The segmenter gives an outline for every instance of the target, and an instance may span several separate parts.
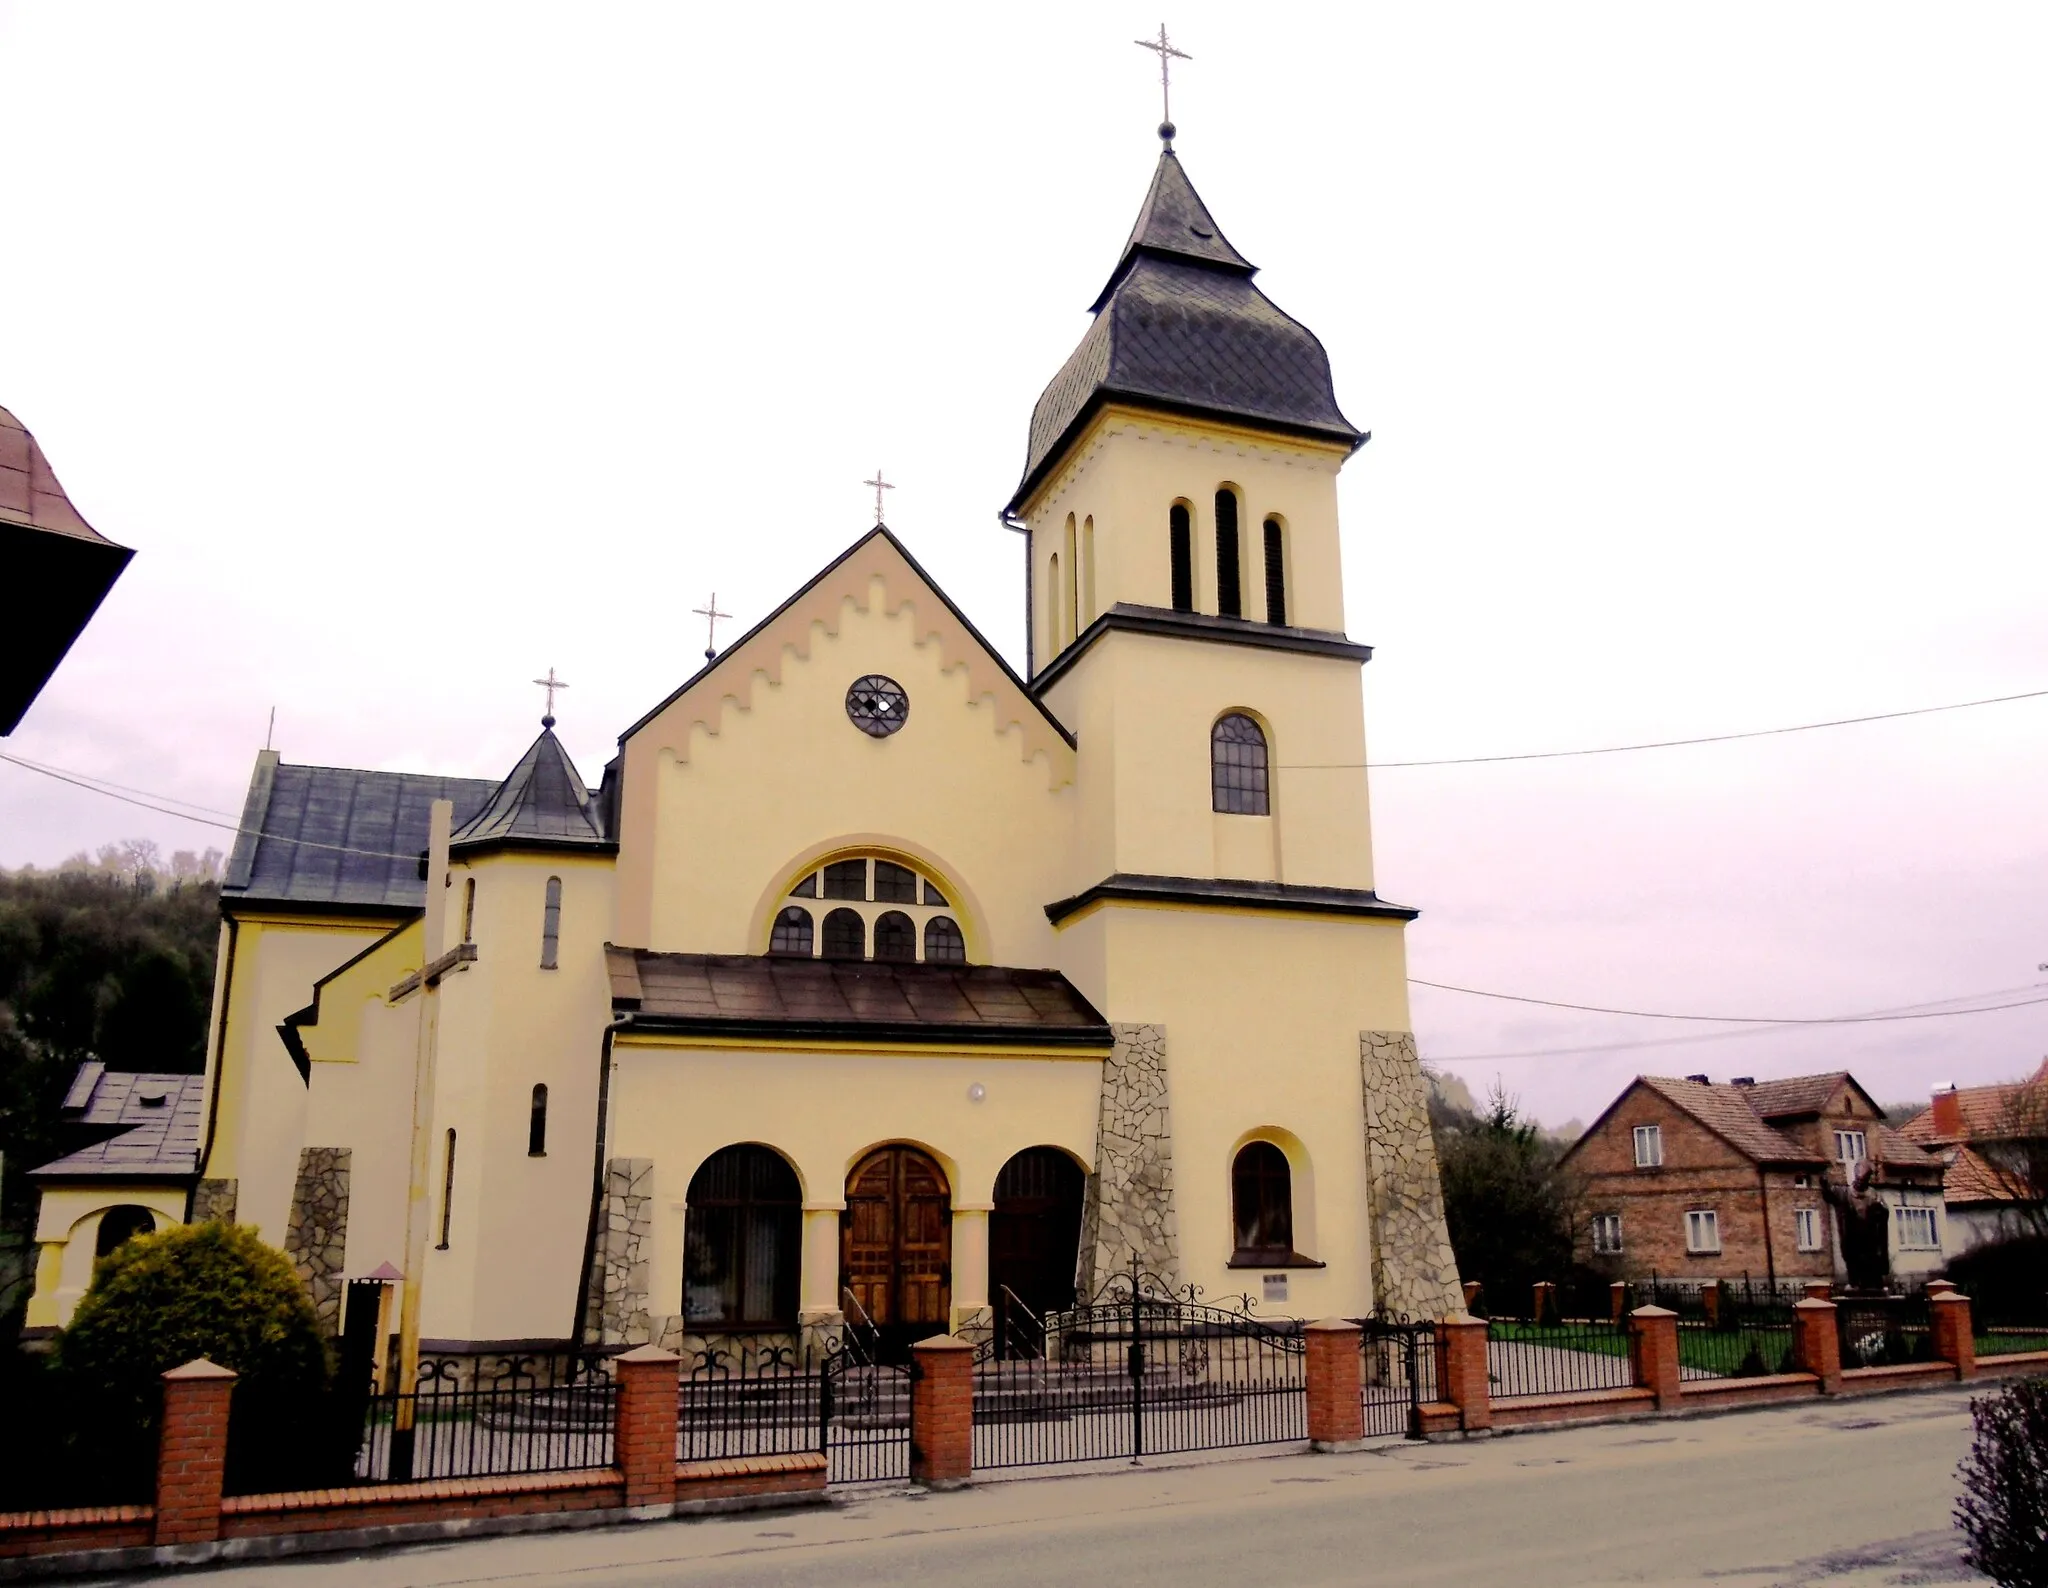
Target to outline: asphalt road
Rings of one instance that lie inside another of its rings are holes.
[[[1966,1392],[1943,1391],[1680,1420],[1529,1434],[1438,1446],[1392,1441],[1346,1456],[1287,1456],[1141,1468],[1115,1465],[1074,1477],[984,1483],[962,1493],[869,1495],[826,1508],[512,1537],[215,1570],[200,1580],[313,1588],[604,1585],[927,1585],[1185,1588],[1191,1584],[1484,1585],[1511,1588],[1639,1583],[1838,1588],[1983,1582],[1961,1565],[1951,1518],[1955,1468],[1969,1441]]]

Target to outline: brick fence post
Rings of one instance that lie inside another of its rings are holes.
[[[1841,1357],[1835,1305],[1831,1301],[1814,1296],[1810,1285],[1808,1297],[1794,1305],[1794,1357],[1798,1370],[1818,1376],[1820,1393],[1830,1395],[1838,1393],[1841,1385]]]
[[[649,1515],[673,1515],[676,1490],[675,1472],[679,1415],[679,1357],[648,1344],[615,1358],[617,1389],[614,1428],[614,1463],[623,1474],[627,1509]]]
[[[1652,1390],[1659,1411],[1677,1410],[1682,1403],[1682,1378],[1676,1312],[1649,1304],[1630,1313],[1632,1378],[1636,1386]]]
[[[1444,1319],[1437,1324],[1438,1392],[1461,1410],[1461,1426],[1467,1434],[1491,1431],[1490,1385],[1487,1354],[1488,1322],[1463,1312]]]
[[[1721,1286],[1718,1282],[1709,1282],[1701,1287],[1700,1297],[1708,1327],[1718,1327],[1722,1313],[1723,1297]]]
[[[159,1547],[216,1542],[220,1535],[220,1515],[231,1400],[237,1374],[202,1358],[162,1374],[162,1410],[156,1480],[154,1543]]]
[[[1363,1440],[1361,1341],[1363,1330],[1347,1320],[1333,1319],[1314,1322],[1305,1327],[1307,1431],[1312,1451],[1335,1452],[1357,1448]]]
[[[1557,1321],[1557,1311],[1555,1297],[1555,1283],[1546,1281],[1537,1281],[1532,1284],[1531,1305],[1531,1321],[1538,1324]]]
[[[1610,1283],[1610,1321],[1618,1325],[1626,1314],[1629,1286],[1623,1280]]]
[[[972,1467],[974,1364],[972,1343],[956,1336],[944,1335],[919,1341],[911,1346],[913,1361],[910,1438],[911,1480],[932,1489],[958,1488],[970,1482]]]
[[[1810,1280],[1804,1283],[1804,1298],[1826,1302],[1831,1301],[1832,1285],[1830,1281],[1822,1280]]]
[[[1482,1290],[1481,1281],[1463,1281],[1461,1287],[1463,1294],[1465,1309],[1468,1314],[1478,1301]]]
[[[1959,1380],[1973,1378],[1975,1369],[1974,1336],[1970,1301],[1954,1289],[1934,1293],[1930,1285],[1929,1305],[1934,1351],[1939,1358],[1952,1364]]]

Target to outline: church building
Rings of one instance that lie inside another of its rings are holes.
[[[1361,679],[1371,649],[1346,634],[1336,477],[1367,438],[1338,407],[1325,348],[1268,299],[1185,175],[1167,125],[1157,171],[1082,338],[1031,414],[1024,467],[1002,516],[1026,549],[1027,666],[1018,674],[881,523],[627,727],[593,788],[558,743],[552,718],[502,782],[301,765],[259,754],[228,873],[207,1076],[189,1095],[159,1078],[77,1106],[101,1142],[46,1168],[33,1325],[61,1326],[85,1288],[106,1221],[234,1218],[289,1252],[335,1328],[347,1280],[406,1275],[431,1350],[755,1338],[813,1344],[852,1323],[895,1343],[944,1330],[985,1338],[1003,1308],[1043,1315],[1132,1268],[1215,1299],[1249,1293],[1263,1317],[1440,1316],[1460,1307],[1406,992],[1404,930],[1417,912],[1375,893]]]

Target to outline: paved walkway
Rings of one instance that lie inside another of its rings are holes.
[[[211,1572],[227,1588],[275,1581],[293,1588],[443,1588],[500,1583],[526,1588],[672,1585],[938,1585],[1166,1588],[1262,1582],[1428,1588],[1495,1583],[1527,1588],[1646,1583],[1752,1588],[1870,1588],[1982,1581],[1961,1568],[1951,1520],[1955,1466],[1968,1444],[1967,1393],[1960,1389],[1432,1445],[1392,1441],[1346,1456],[1293,1456],[1141,1469],[1113,1465],[1080,1477],[989,1484],[953,1494],[874,1493],[831,1508],[494,1539]]]

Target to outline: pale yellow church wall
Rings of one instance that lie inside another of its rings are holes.
[[[474,929],[477,962],[443,981],[430,1201],[432,1224],[423,1301],[423,1335],[435,1339],[475,1341],[563,1338],[575,1332],[575,1306],[590,1213],[598,1079],[611,998],[602,947],[613,931],[614,879],[610,856],[503,851],[455,863],[448,926],[451,942],[460,938],[463,885],[473,875],[478,884]],[[546,883],[551,876],[563,881],[557,969],[540,965]],[[449,1248],[437,1250],[446,1133],[458,1131]],[[527,1152],[534,1085],[549,1087],[545,1155]]]
[[[1102,636],[1048,692],[1048,701],[1064,717],[1093,720],[1114,700],[1115,733],[1087,739],[1077,832],[1086,841],[1081,868],[1092,882],[1112,872],[1212,878],[1221,877],[1370,889],[1372,878],[1361,679],[1355,662],[1252,647],[1190,641],[1142,633],[1114,632]],[[1234,710],[1250,714],[1268,734],[1270,816],[1217,819],[1211,793],[1211,733],[1217,718]],[[1098,778],[1095,764],[1105,753],[1115,761],[1112,773]]]
[[[27,1328],[65,1327],[91,1282],[100,1222],[105,1213],[116,1206],[141,1206],[156,1216],[158,1230],[184,1223],[187,1191],[182,1184],[126,1183],[53,1185],[41,1191],[35,1238],[38,1246],[36,1281],[24,1321]]]
[[[838,1305],[838,1219],[848,1174],[869,1148],[893,1142],[913,1143],[932,1153],[948,1176],[955,1215],[954,1287],[956,1307],[986,1299],[986,1219],[998,1171],[1013,1154],[1040,1144],[1062,1148],[1084,1164],[1093,1164],[1101,1072],[1100,1055],[1027,1056],[990,1050],[838,1052],[684,1045],[630,1035],[616,1043],[607,1155],[654,1160],[649,1309],[659,1317],[681,1311],[685,1202],[690,1179],[709,1154],[734,1143],[757,1142],[780,1151],[797,1171],[811,1215],[805,1219],[805,1310],[827,1309]],[[978,1103],[968,1093],[978,1083],[986,1093]]]
[[[1338,447],[1112,406],[1104,410],[1072,448],[1069,459],[1027,507],[1034,586],[1034,656],[1041,667],[1094,616],[1118,602],[1171,608],[1170,508],[1179,500],[1191,508],[1195,610],[1218,613],[1215,493],[1224,486],[1236,487],[1240,499],[1239,566],[1242,616],[1265,618],[1263,523],[1271,515],[1282,521],[1288,625],[1341,632],[1344,624],[1335,478],[1347,454]],[[1070,514],[1082,526],[1092,521],[1092,561],[1084,554],[1074,611],[1075,584],[1067,578],[1066,523]],[[1055,582],[1051,560],[1057,554],[1063,571]]]
[[[1215,1294],[1259,1293],[1260,1272],[1227,1268],[1232,1248],[1230,1170],[1235,1148],[1254,1135],[1277,1142],[1295,1165],[1297,1245],[1328,1268],[1290,1270],[1288,1301],[1267,1308],[1300,1316],[1359,1315],[1371,1305],[1360,1031],[1409,1029],[1401,922],[1274,913],[1103,906],[1063,929],[1084,964],[1100,957],[1107,999],[1118,1020],[1165,1025],[1177,1219],[1184,1278]]]
[[[1049,877],[1070,847],[1072,755],[1061,745],[1062,768],[1020,754],[1018,737],[986,703],[970,698],[968,670],[948,664],[914,600],[891,610],[879,578],[864,609],[846,602],[834,630],[814,627],[807,659],[787,652],[779,684],[757,674],[747,707],[728,698],[715,735],[700,723],[687,734],[686,754],[661,751],[656,784],[649,929],[643,946],[664,950],[738,954],[764,951],[770,921],[797,869],[841,847],[892,847],[917,860],[956,892],[973,960],[1031,967],[1049,963]],[[867,673],[882,673],[902,684],[911,702],[906,724],[887,738],[872,738],[850,723],[843,705],[848,686]]]
[[[237,1179],[237,1218],[274,1246],[283,1244],[301,1145],[330,1146],[344,1144],[306,1140],[307,1089],[278,1034],[278,1024],[311,1001],[315,983],[397,924],[396,918],[343,922],[250,915],[238,920],[223,1057],[214,1082],[219,1091],[212,1149],[202,1172],[206,1177]]]

